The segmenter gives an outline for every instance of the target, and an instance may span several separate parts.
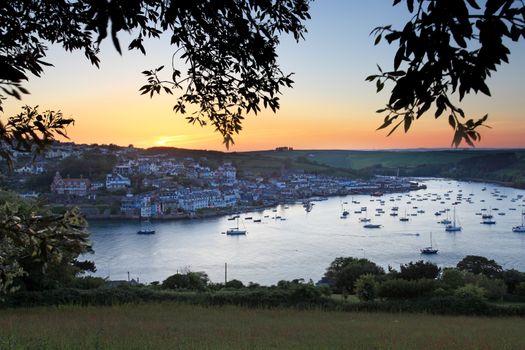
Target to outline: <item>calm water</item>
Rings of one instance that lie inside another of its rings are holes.
[[[213,282],[224,281],[224,262],[228,263],[228,279],[236,278],[244,282],[252,281],[263,284],[272,284],[282,279],[302,278],[317,281],[334,258],[340,256],[365,257],[385,267],[391,265],[398,268],[399,264],[422,259],[431,261],[441,266],[453,266],[466,255],[481,255],[494,259],[506,268],[515,268],[525,272],[525,233],[513,233],[511,227],[521,223],[520,216],[525,201],[517,195],[525,195],[525,191],[486,184],[460,182],[445,180],[427,180],[428,189],[409,193],[385,195],[380,200],[371,196],[335,197],[315,203],[312,211],[307,213],[301,204],[277,207],[258,212],[242,214],[241,217],[263,218],[261,223],[243,220],[248,233],[244,236],[229,236],[220,233],[235,225],[235,221],[228,221],[227,217],[154,223],[156,234],[148,236],[135,234],[140,227],[137,221],[111,221],[93,222],[90,226],[95,254],[88,257],[96,262],[98,269],[97,275],[114,279],[126,279],[128,270],[132,278],[138,277],[145,282],[164,279],[182,269],[207,272]],[[453,204],[461,193],[464,199],[456,206],[456,215],[464,230],[456,233],[444,232],[444,225],[436,223],[448,214],[452,220]],[[384,225],[379,229],[365,229],[358,219],[365,215],[353,213],[366,205],[371,222]],[[432,231],[434,246],[440,250],[436,256],[421,256],[419,249],[428,245]],[[496,225],[480,225],[482,208],[492,209]],[[348,219],[340,219],[343,204],[350,213]],[[399,207],[399,217],[389,215],[393,206]],[[400,222],[399,218],[406,212],[410,218],[410,222]],[[447,209],[451,210],[441,216],[435,216],[434,212]],[[376,216],[377,208],[383,208],[384,214]],[[271,219],[275,216],[282,216],[286,221]],[[449,198],[443,195],[450,191]],[[426,213],[416,213],[422,209]]]

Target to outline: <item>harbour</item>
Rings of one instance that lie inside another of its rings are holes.
[[[525,191],[489,184],[437,179],[426,179],[427,189],[403,193],[391,193],[378,197],[366,195],[339,196],[312,202],[306,207],[301,203],[283,205],[239,214],[242,228],[246,230],[246,235],[231,235],[221,234],[237,224],[229,219],[231,215],[194,220],[152,221],[156,233],[152,235],[136,235],[140,224],[134,220],[99,220],[89,223],[95,254],[85,257],[95,261],[98,269],[96,275],[114,280],[126,279],[129,271],[131,276],[145,282],[161,281],[170,275],[185,269],[207,272],[212,282],[220,282],[223,277],[224,262],[229,264],[229,278],[269,285],[284,279],[288,280],[299,278],[316,281],[324,274],[326,268],[335,257],[342,256],[365,257],[383,266],[398,268],[400,264],[423,259],[441,266],[453,266],[466,255],[479,255],[495,260],[505,268],[525,269],[525,234],[512,231],[521,224]],[[430,232],[434,246],[440,253],[422,256],[421,249],[428,246]],[[445,222],[452,221],[454,208],[460,231],[447,232]],[[493,213],[495,224],[483,225],[480,213]],[[381,225],[375,229],[366,229],[365,224]],[[346,219],[341,219],[343,210],[347,211]]]

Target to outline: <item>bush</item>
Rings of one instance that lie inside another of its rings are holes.
[[[455,268],[445,268],[442,274],[440,279],[448,289],[453,290],[454,290],[465,285],[466,283],[464,277],[464,273],[461,271]]]
[[[459,262],[458,261],[457,268],[461,270],[470,272],[474,274],[483,274],[488,277],[493,278],[497,277],[501,275],[503,271],[502,266],[496,263],[494,260],[490,260],[484,257],[468,255]]]
[[[464,299],[481,300],[485,300],[485,291],[484,289],[473,284],[468,284],[455,290],[454,295],[457,298]]]
[[[237,289],[241,289],[244,288],[244,283],[243,285],[242,281],[235,279],[234,279],[227,282],[226,282],[224,286],[227,288]]]
[[[514,294],[525,297],[525,282],[520,282],[516,287],[514,291]]]
[[[503,273],[502,277],[506,285],[507,285],[507,289],[508,293],[514,293],[514,292],[516,288],[520,283],[525,282],[525,273],[521,272],[518,271],[514,269],[509,269],[511,270],[507,270]]]
[[[390,299],[399,299],[416,298],[430,296],[438,286],[437,280],[424,279],[413,281],[401,279],[392,279],[382,282],[379,286],[379,291],[378,293],[379,297]]]
[[[70,287],[72,288],[81,289],[95,289],[103,286],[106,282],[107,281],[103,278],[90,276],[87,276],[83,277],[78,277],[73,280]]]
[[[354,290],[355,283],[359,278],[361,276],[367,274],[380,275],[384,274],[384,270],[379,266],[372,262],[366,259],[361,259],[350,257],[337,257],[328,268],[325,277],[327,280],[334,281],[332,287],[334,291],[345,294]]]
[[[410,280],[429,279],[433,279],[437,278],[439,274],[441,269],[436,265],[432,263],[420,260],[415,263],[409,262],[408,264],[400,265],[400,271],[398,275],[399,278]]]
[[[503,299],[504,295],[506,294],[507,288],[505,284],[502,280],[498,279],[490,279],[483,275],[479,275],[479,279],[476,285],[484,290],[484,294],[487,299],[494,301]]]
[[[361,276],[356,282],[355,288],[356,294],[360,300],[365,301],[373,301],[377,296],[377,289],[378,291],[377,283],[374,276],[375,275],[367,274]]]
[[[167,289],[192,290],[199,291],[204,291],[206,288],[209,281],[207,274],[203,272],[187,272],[186,274],[182,274],[178,273],[169,277],[162,282],[162,288]]]

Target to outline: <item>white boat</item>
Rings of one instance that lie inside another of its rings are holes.
[[[453,222],[450,224],[446,225],[445,230],[447,232],[457,232],[462,230],[462,228],[461,226],[456,224],[456,217],[455,212],[455,208],[454,206],[453,217]]]
[[[430,246],[420,249],[421,254],[429,255],[436,254],[438,253],[438,249],[433,248],[432,241],[432,233],[430,233]]]
[[[237,227],[228,229],[226,232],[227,235],[246,235],[247,232],[246,229],[240,229],[239,226],[239,218],[237,218]]]
[[[137,231],[137,234],[146,235],[156,234],[154,233],[156,232],[153,228],[150,221],[148,220],[144,220],[146,221],[141,222],[141,226],[140,230]]]
[[[404,216],[399,218],[400,221],[403,222],[408,222],[410,220],[407,216],[406,211],[405,209],[405,213]]]
[[[521,224],[521,225],[513,227],[512,231],[514,232],[521,233],[525,232],[524,214],[522,210],[521,219],[522,217]]]

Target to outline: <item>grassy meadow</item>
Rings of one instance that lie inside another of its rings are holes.
[[[203,307],[171,303],[124,305],[109,307],[88,307],[70,306],[8,309],[0,310],[0,349],[259,349],[467,349],[525,349],[525,319],[436,316],[416,314],[354,313],[347,312],[303,311],[291,309],[254,309],[234,307]]]

